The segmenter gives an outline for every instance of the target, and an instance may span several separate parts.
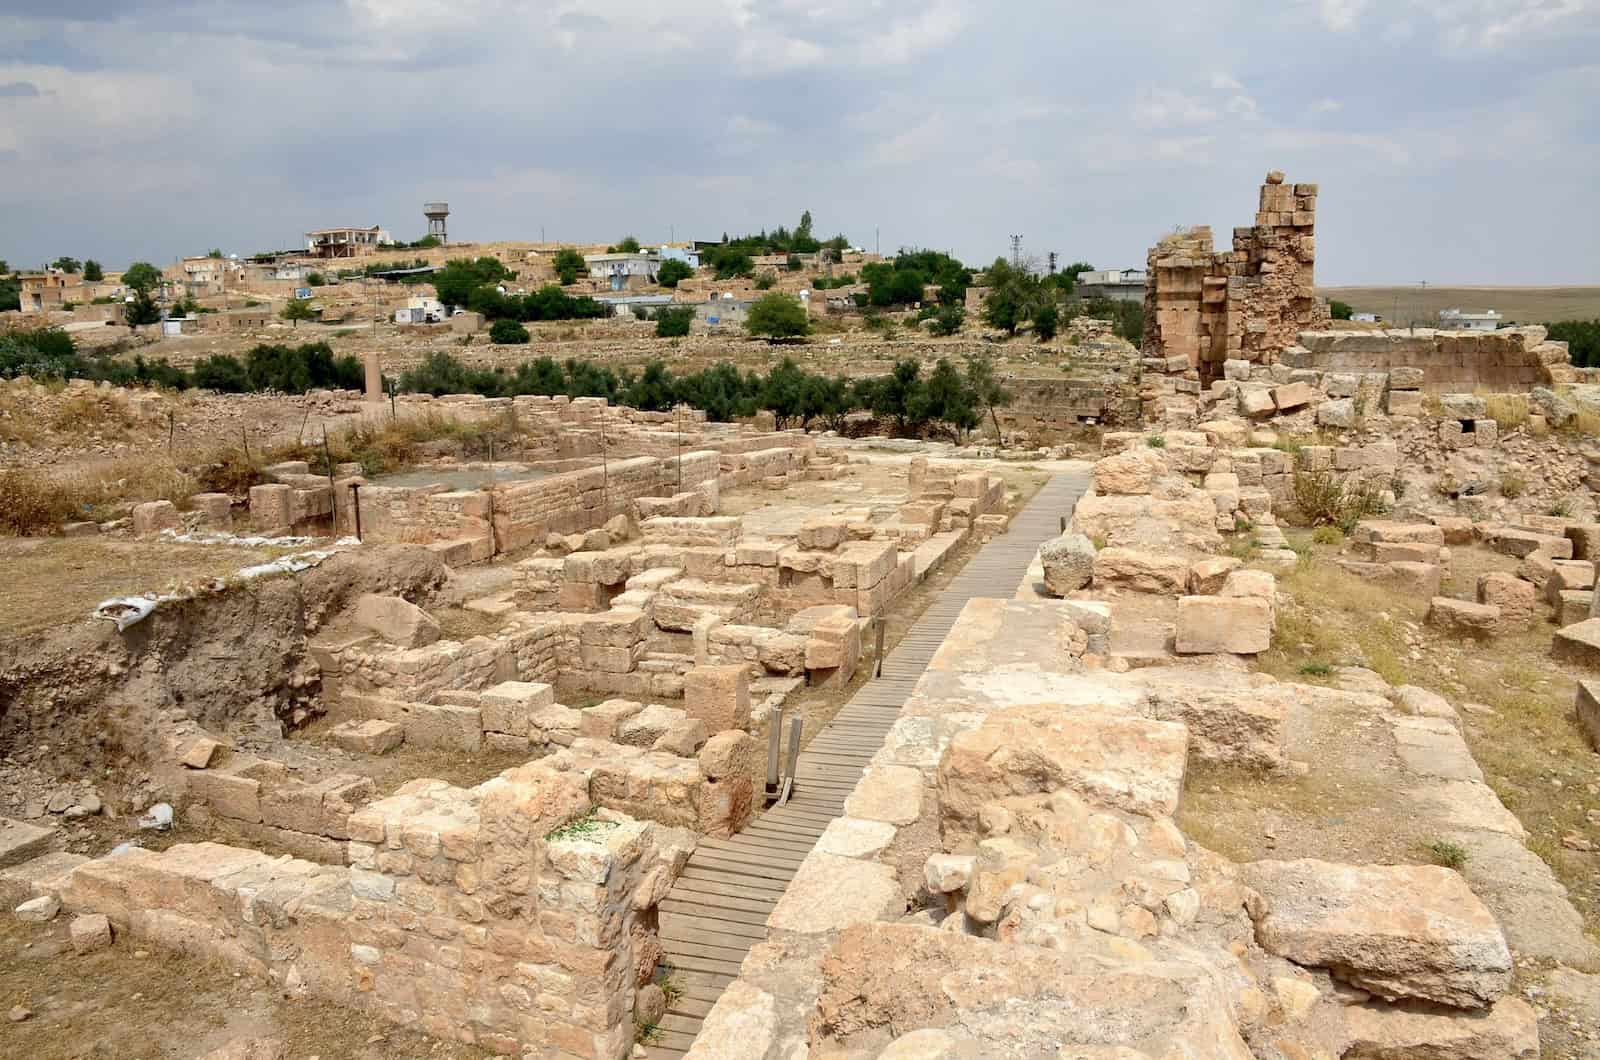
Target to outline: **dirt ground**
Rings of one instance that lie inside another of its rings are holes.
[[[111,948],[85,956],[74,956],[67,938],[69,918],[61,917],[47,927],[23,923],[9,916],[0,917],[0,1002],[14,1018],[17,1007],[29,1011],[25,1019],[0,1019],[0,1056],[31,1060],[188,1060],[236,1039],[281,1038],[293,1060],[315,1057],[337,1060],[393,1060],[401,1057],[446,1060],[481,1060],[492,1055],[472,1046],[442,1042],[351,1009],[314,1000],[286,998],[268,984],[196,958],[142,949],[132,940],[120,937]]]
[[[272,560],[294,549],[229,545],[180,544],[169,542],[94,538],[0,538],[0,564],[5,570],[5,591],[0,593],[0,639],[34,632],[86,617],[97,604],[113,596],[165,591],[229,575],[246,566]]]

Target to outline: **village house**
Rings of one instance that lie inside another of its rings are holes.
[[[367,256],[377,253],[381,247],[389,246],[395,243],[389,232],[378,226],[368,228],[344,227],[315,230],[306,233],[308,253],[316,257],[327,259]]]
[[[74,303],[84,300],[81,292],[82,282],[78,275],[66,273],[57,269],[47,269],[42,271],[20,273],[20,306],[23,311],[41,311],[60,308],[66,303]]]

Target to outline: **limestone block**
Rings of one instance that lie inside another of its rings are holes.
[[[0,816],[0,869],[22,863],[45,854],[48,850],[54,834],[53,830]]]
[[[1552,648],[1552,656],[1559,661],[1571,662],[1589,669],[1600,669],[1600,618],[1590,618],[1574,625],[1563,628],[1556,633]]]
[[[1565,527],[1564,535],[1572,542],[1572,558],[1580,560],[1600,561],[1600,523],[1581,523]]]
[[[1047,591],[1062,597],[1088,585],[1093,572],[1095,558],[1095,545],[1085,534],[1068,532],[1045,542],[1039,549]]]
[[[132,526],[135,536],[147,536],[159,533],[163,530],[179,530],[182,526],[182,519],[174,504],[168,500],[143,502],[132,508]]]
[[[1579,682],[1576,698],[1576,713],[1580,726],[1584,730],[1591,745],[1596,751],[1600,751],[1600,681],[1584,680]]]
[[[698,765],[708,779],[717,781],[740,778],[754,778],[759,774],[764,760],[760,744],[747,733],[735,730],[725,730],[712,735],[698,752]]]
[[[845,802],[846,813],[851,817],[903,826],[915,822],[920,815],[923,791],[922,772],[917,769],[905,766],[880,765],[869,768]]]
[[[1388,379],[1388,384],[1391,390],[1408,391],[1420,390],[1424,384],[1425,373],[1423,369],[1415,367],[1402,367],[1389,368]]]
[[[1192,595],[1212,595],[1218,593],[1231,573],[1242,566],[1242,561],[1234,557],[1212,557],[1207,559],[1198,561],[1190,566],[1188,588]]]
[[[79,955],[85,955],[111,946],[113,940],[111,922],[106,914],[85,914],[74,917],[69,929],[70,940],[74,952]]]
[[[948,850],[963,853],[960,845],[977,836],[979,812],[986,803],[1007,796],[1068,790],[1102,805],[1144,815],[1172,814],[1177,807],[1187,755],[1187,735],[1184,725],[1086,710],[1068,710],[1057,704],[1033,704],[990,713],[978,727],[955,735],[941,759],[937,774],[942,833]]]
[[[631,700],[612,699],[581,710],[580,735],[587,737],[612,741],[623,721],[639,713],[643,708],[643,704]]]
[[[1176,651],[1185,654],[1215,653],[1256,654],[1270,648],[1273,620],[1273,604],[1268,600],[1256,597],[1185,596],[1178,600]]]
[[[1265,387],[1250,386],[1241,388],[1237,401],[1238,410],[1241,415],[1257,419],[1271,416],[1277,409],[1272,393]]]
[[[708,735],[705,725],[702,721],[685,717],[668,728],[652,745],[653,750],[666,752],[681,757],[693,757],[707,743]]]
[[[1257,861],[1240,867],[1253,894],[1246,903],[1259,943],[1268,951],[1308,967],[1325,967],[1337,978],[1388,1000],[1415,999],[1463,1008],[1479,1008],[1494,1003],[1510,988],[1512,967],[1509,950],[1495,918],[1454,870],[1433,866],[1345,865],[1307,859],[1295,861]]]
[[[1319,425],[1337,429],[1349,429],[1355,426],[1356,416],[1353,398],[1342,398],[1324,402],[1316,407],[1316,420]]]
[[[351,720],[340,723],[331,730],[330,735],[335,745],[351,753],[381,755],[401,745],[405,735],[404,728],[399,724],[377,719],[369,719],[364,721]]]
[[[1189,579],[1189,568],[1187,562],[1179,556],[1120,547],[1109,547],[1096,552],[1093,565],[1093,581],[1095,586],[1116,586],[1140,592],[1173,595],[1186,592]]]
[[[1503,528],[1489,535],[1487,542],[1494,551],[1520,558],[1539,552],[1553,559],[1567,559],[1572,557],[1573,540],[1567,538],[1512,528]]]
[[[1304,382],[1292,382],[1274,388],[1271,392],[1272,399],[1278,411],[1283,412],[1293,411],[1309,404],[1316,399],[1317,394],[1313,387]]]
[[[1166,462],[1158,450],[1147,448],[1131,450],[1098,460],[1093,467],[1093,485],[1097,493],[1104,495],[1137,495],[1150,493],[1157,478],[1166,472]]]
[[[553,689],[547,684],[532,682],[506,681],[485,690],[479,698],[483,726],[485,730],[526,737],[530,730],[530,718],[537,711],[555,702]]]
[[[701,665],[693,668],[685,675],[684,708],[688,715],[704,722],[708,731],[718,733],[727,730],[748,730],[750,722],[749,672],[744,665]]]
[[[1457,635],[1485,638],[1491,637],[1502,628],[1503,619],[1500,608],[1496,605],[1475,603],[1439,596],[1431,599],[1425,621],[1429,625]]]
[[[437,621],[424,610],[398,596],[364,594],[358,599],[353,621],[359,626],[374,633],[386,642],[405,648],[422,647],[440,640],[441,631]]]
[[[1488,1009],[1469,1012],[1415,1010],[1379,1004],[1354,1005],[1345,1009],[1348,1043],[1343,1060],[1405,1060],[1416,1057],[1436,1057],[1451,1060],[1536,1060],[1540,1055],[1537,1018],[1532,1007],[1520,999],[1505,996]]]
[[[225,493],[201,493],[190,496],[189,500],[190,508],[202,514],[202,525],[219,530],[228,530],[232,528],[231,498]]]

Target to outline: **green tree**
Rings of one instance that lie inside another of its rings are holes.
[[[314,271],[307,274],[306,279],[307,286],[314,287],[320,287],[328,284],[326,277],[320,272]]]
[[[757,290],[765,291],[771,289],[775,284],[777,279],[775,274],[768,271],[764,271],[756,276],[754,283]]]
[[[82,265],[77,259],[67,256],[61,256],[52,263],[52,267],[60,270],[65,273],[72,274],[78,273]]]
[[[195,364],[191,374],[195,386],[223,393],[243,393],[251,390],[250,380],[244,364],[231,355],[220,354],[202,359]]]
[[[786,260],[786,267],[790,272],[800,271],[803,266],[800,256],[791,252]]]
[[[98,282],[104,279],[103,269],[100,263],[94,259],[89,259],[84,262],[83,271],[83,279],[87,282]],[[4,271],[2,262],[0,264],[0,272]]]
[[[623,238],[620,242],[612,246],[608,247],[608,253],[639,253],[641,249],[640,244],[636,237],[629,235]]]
[[[683,337],[688,335],[695,316],[695,308],[688,306],[665,307],[657,311],[655,318],[655,337]]]
[[[161,318],[161,314],[148,288],[136,288],[132,300],[125,304],[125,321],[131,329],[144,325],[157,323]]]
[[[1330,300],[1329,305],[1331,318],[1337,320],[1349,320],[1353,318],[1354,310],[1350,304],[1339,300]]]
[[[669,259],[661,264],[657,274],[657,280],[660,285],[667,288],[675,288],[682,280],[693,276],[694,270],[685,262],[675,259]]]
[[[511,273],[498,259],[487,255],[474,259],[452,259],[433,273],[432,280],[437,297],[443,304],[456,306],[469,305],[473,291],[486,285],[491,285],[509,277]]]
[[[309,299],[290,298],[286,303],[280,314],[281,318],[292,322],[296,329],[300,321],[316,319],[317,314],[312,308]]]
[[[959,305],[945,305],[940,307],[931,320],[930,330],[936,335],[945,336],[953,335],[960,331],[965,321],[965,309]]]
[[[564,247],[558,251],[553,261],[553,267],[562,285],[569,285],[575,282],[579,276],[587,276],[589,271],[582,255],[573,248]]]
[[[1014,397],[1000,382],[995,374],[992,361],[985,356],[969,355],[966,365],[966,384],[974,408],[990,417],[995,431],[997,442],[1004,441],[997,415],[996,409],[1010,404]]]
[[[1034,332],[1040,341],[1049,341],[1056,336],[1059,324],[1059,310],[1053,298],[1039,302],[1035,307],[1032,316]]]
[[[510,319],[498,319],[490,327],[489,336],[492,343],[500,345],[517,344],[526,344],[530,342],[530,333],[521,323]]]
[[[750,307],[747,317],[746,326],[748,333],[754,336],[764,336],[773,339],[803,336],[810,332],[810,322],[805,308],[794,296],[774,291],[763,296]]]
[[[958,443],[979,421],[978,412],[974,405],[972,393],[963,375],[947,359],[941,358],[927,378],[919,398],[921,405],[919,415],[921,419],[941,421],[949,425]]]
[[[1570,361],[1573,366],[1589,368],[1600,366],[1600,319],[1583,320],[1576,319],[1545,324],[1549,340],[1567,342]]]
[[[152,264],[145,262],[135,262],[129,266],[123,275],[123,284],[136,292],[150,292],[159,286],[161,282],[160,272]]]
[[[220,259],[224,257],[222,250],[218,248],[213,248],[208,251],[207,257],[215,259]]]

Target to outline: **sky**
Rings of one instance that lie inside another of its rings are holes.
[[[451,238],[586,241],[708,239],[794,223],[809,208],[820,237],[842,232],[863,248],[936,247],[976,265],[1008,252],[1010,234],[1021,234],[1024,254],[1111,267],[1142,266],[1149,245],[1179,225],[1210,224],[1222,240],[1253,219],[1258,185],[1270,168],[1318,185],[1317,277],[1319,284],[1600,284],[1600,0],[1127,0],[1112,4],[1057,0],[611,0],[607,4],[497,0],[203,0],[61,0],[52,6],[0,0],[0,258],[23,268],[66,254],[120,267],[137,258],[162,263],[217,247],[238,255],[300,245],[308,228],[380,224],[404,240],[424,235],[423,201],[448,200]]]

